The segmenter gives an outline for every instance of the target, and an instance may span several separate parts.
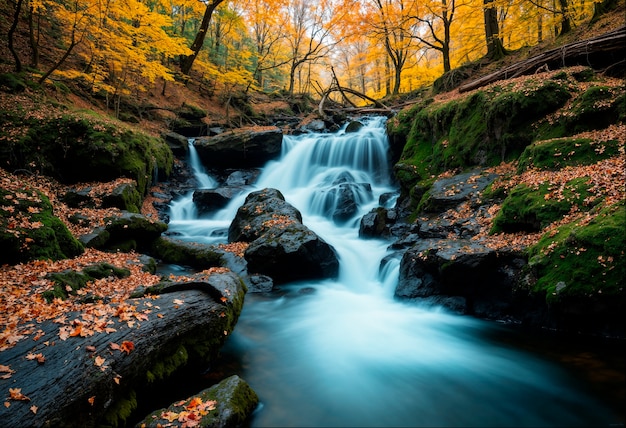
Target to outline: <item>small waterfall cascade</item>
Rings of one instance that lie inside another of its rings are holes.
[[[285,135],[281,158],[265,165],[254,188],[277,188],[302,214],[304,223],[335,248],[340,260],[339,278],[284,284],[272,295],[247,294],[244,310],[222,353],[241,364],[240,374],[259,395],[261,404],[250,424],[261,427],[290,426],[294,427],[495,426],[568,426],[609,425],[612,414],[560,367],[530,354],[489,339],[503,327],[471,318],[450,314],[441,309],[393,300],[393,293],[399,274],[399,260],[390,254],[387,241],[358,237],[359,219],[377,205],[382,194],[392,207],[396,191],[388,169],[385,118],[370,118],[356,133]],[[235,198],[228,206],[210,216],[198,218],[188,206],[193,204],[190,194],[172,203],[170,229],[186,240],[208,243],[226,242],[226,231],[246,195]],[[203,174],[199,162],[194,173]],[[200,186],[215,186],[214,182],[205,183]],[[190,163],[195,160],[190,149]]]

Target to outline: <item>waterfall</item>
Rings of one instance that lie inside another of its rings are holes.
[[[252,426],[360,426],[536,426],[607,425],[611,420],[610,413],[557,366],[530,354],[501,345],[489,338],[502,327],[471,318],[450,314],[440,309],[395,301],[392,295],[399,273],[399,260],[389,256],[388,242],[378,239],[361,239],[358,235],[359,218],[378,205],[380,195],[397,192],[390,180],[386,155],[388,145],[383,118],[372,118],[356,133],[285,135],[281,159],[267,163],[258,179],[255,189],[270,187],[279,189],[288,201],[302,212],[303,222],[336,249],[340,262],[339,278],[286,284],[271,296],[248,295],[236,328],[223,350],[223,354],[241,363],[240,374],[260,396],[261,405],[252,422]],[[242,196],[208,218],[198,219],[176,208],[181,201],[173,203],[170,229],[188,240],[203,242],[226,242],[225,232],[246,195]],[[347,196],[351,203],[342,205]]]

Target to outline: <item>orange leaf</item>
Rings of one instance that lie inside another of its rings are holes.
[[[89,402],[89,404],[93,406],[95,401],[95,396],[91,396],[87,401]]]
[[[82,325],[80,324],[76,326],[69,335],[71,337],[75,337],[80,335],[82,331]]]
[[[33,404],[30,408],[30,410],[34,413],[32,414],[36,414],[38,409],[38,407],[34,405]]]
[[[127,353],[128,355],[134,348],[134,343],[131,341],[123,341],[120,350]]]
[[[10,399],[20,401],[28,401],[31,399],[21,393],[21,388],[9,388],[10,395]]]
[[[106,359],[100,356],[96,356],[95,359],[94,364],[99,367],[100,367],[104,364],[105,360]]]
[[[191,410],[195,408],[199,405],[202,404],[202,399],[199,397],[194,397],[190,402],[185,408],[188,410]]]
[[[115,343],[111,342],[109,346],[110,346],[111,349],[116,350],[120,350],[120,345],[119,345]]]

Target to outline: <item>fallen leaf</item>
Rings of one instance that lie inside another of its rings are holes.
[[[10,397],[9,398],[13,400],[20,401],[30,401],[30,398],[21,393],[21,388],[9,388]]]
[[[38,407],[34,405],[33,404],[30,408],[30,409],[34,415],[35,413],[36,415],[38,408]]]
[[[100,367],[104,364],[105,360],[106,359],[100,356],[96,356],[95,359],[94,364],[99,367]]]
[[[91,397],[87,399],[89,400],[87,400],[89,404],[93,406],[95,401],[95,396],[91,396]]]
[[[84,348],[89,352],[94,352],[96,351],[96,347],[91,345],[87,346]]]
[[[120,349],[122,352],[126,352],[126,354],[130,354],[130,353],[134,348],[134,343],[131,341],[123,341],[121,346]]]

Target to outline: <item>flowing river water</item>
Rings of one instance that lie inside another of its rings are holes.
[[[261,402],[251,422],[251,426],[276,427],[508,426],[608,426],[622,423],[621,416],[569,370],[540,354],[501,339],[510,335],[505,326],[392,299],[400,262],[394,259],[380,267],[390,241],[358,238],[359,218],[379,204],[379,196],[397,191],[391,181],[386,155],[388,147],[383,118],[373,118],[357,133],[313,134],[284,137],[282,156],[264,167],[253,189],[276,188],[302,213],[303,223],[334,247],[340,259],[339,279],[309,281],[283,285],[269,295],[247,293],[246,303],[235,330],[222,353],[238,363],[237,373],[258,393]],[[207,217],[198,218],[190,194],[172,202],[169,229],[184,240],[207,243],[226,243],[226,231],[245,195],[232,201],[227,207]],[[358,191],[359,212],[346,222],[333,222],[333,183],[344,180],[371,184],[371,192]],[[190,160],[201,187],[214,188],[216,181],[205,174],[196,156]]]

